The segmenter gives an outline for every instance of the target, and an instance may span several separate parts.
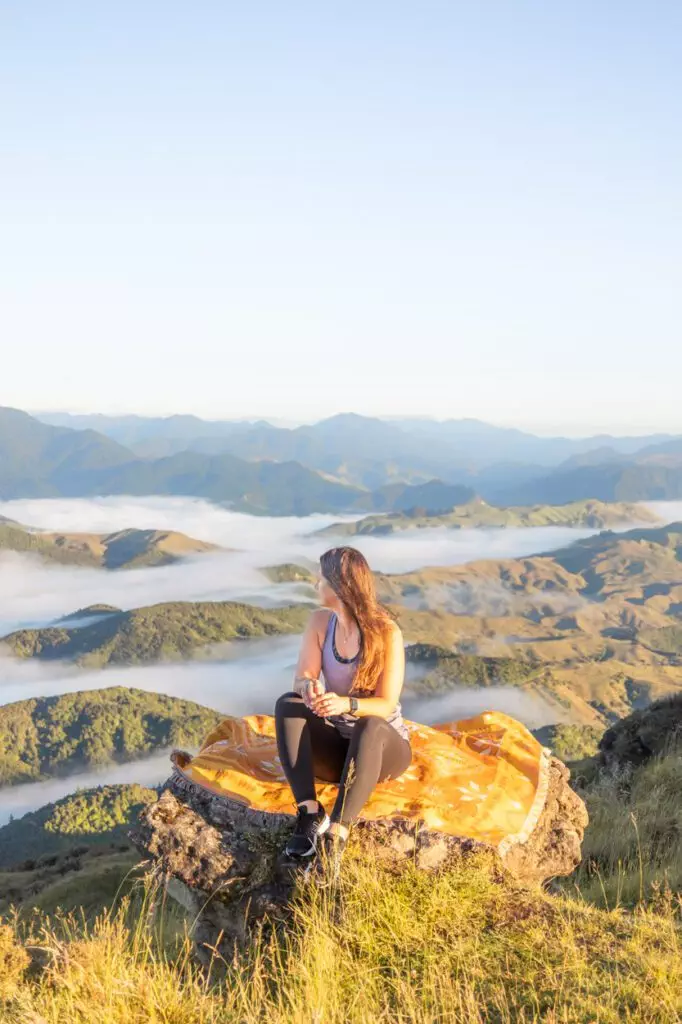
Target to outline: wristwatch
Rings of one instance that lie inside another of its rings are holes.
[[[358,710],[358,699],[350,695],[349,700],[349,706],[350,704],[349,713],[352,715],[356,715]]]

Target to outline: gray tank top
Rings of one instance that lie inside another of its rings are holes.
[[[322,653],[322,670],[327,690],[342,695],[347,695],[351,688],[360,656],[360,652],[350,659],[339,656],[335,643],[336,615],[333,611],[329,616]],[[347,713],[329,716],[329,720],[343,736],[349,737],[358,719]],[[386,721],[394,727],[404,739],[409,739],[409,733],[404,723],[400,702]]]

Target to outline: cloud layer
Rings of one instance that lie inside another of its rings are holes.
[[[94,569],[47,566],[32,558],[7,552],[0,556],[0,634],[25,625],[42,625],[88,604],[104,602],[125,609],[163,601],[236,599],[266,605],[300,600],[305,593],[300,587],[270,584],[257,569],[262,566],[304,559],[316,561],[324,550],[333,544],[333,538],[312,537],[313,532],[333,521],[334,517],[317,515],[303,518],[256,517],[235,513],[197,498],[144,498],[110,497],[98,499],[55,499],[0,502],[0,514],[37,528],[105,533],[126,527],[175,529],[194,537],[239,550],[196,557],[177,565],[109,573]],[[353,537],[353,544],[362,550],[375,570],[394,573],[405,572],[430,565],[454,565],[477,559],[519,557],[560,547],[593,532],[554,527],[518,529],[452,530],[442,529],[405,531],[390,537]],[[682,513],[680,503],[662,503],[656,510],[670,518]]]
[[[330,515],[295,518],[252,517],[228,511],[197,498],[116,498],[62,500],[58,499],[0,502],[0,514],[38,528],[105,533],[126,527],[172,529],[237,550],[194,558],[173,566],[116,572],[47,566],[31,558],[7,553],[0,556],[0,633],[25,625],[42,625],[80,607],[101,602],[129,608],[162,601],[238,599],[266,605],[301,600],[307,592],[298,586],[270,584],[257,567],[304,559],[316,560],[334,538],[315,538],[310,534],[334,520]],[[0,655],[0,703],[115,685],[134,687],[184,697],[232,715],[272,712],[276,697],[290,687],[299,647],[299,637],[281,637],[224,645],[219,662],[197,662],[81,672],[71,666],[23,661]],[[352,538],[377,571],[403,572],[429,565],[452,565],[483,558],[519,557],[556,548],[593,532],[552,528],[406,531],[395,536]],[[494,708],[505,711],[532,728],[560,719],[556,709],[538,699],[511,687],[491,687],[484,690],[459,689],[437,698],[403,701],[406,717],[429,724],[466,717]],[[116,781],[161,782],[169,773],[166,753],[144,761],[61,780],[30,784],[2,791],[1,822],[63,796],[76,788]],[[495,590],[494,594],[455,592],[442,597],[464,611],[487,601],[504,608],[506,596]],[[682,503],[656,503],[651,507],[667,521],[682,519]]]

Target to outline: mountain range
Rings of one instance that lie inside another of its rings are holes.
[[[445,512],[478,496],[497,505],[559,504],[592,498],[608,501],[682,499],[682,437],[667,435],[633,437],[545,438],[472,420],[383,420],[349,413],[297,428],[276,427],[266,422],[203,421],[195,417],[81,417],[46,413],[40,420],[18,410],[0,408],[0,498],[126,494],[194,495],[255,514],[306,515],[315,512],[390,512],[422,507],[429,512]]]
[[[45,424],[19,410],[0,407],[0,499],[91,496],[106,494],[149,495],[186,495],[202,497],[250,514],[303,515],[315,512],[388,511],[424,504],[442,509],[469,500],[474,494],[470,488],[437,480],[421,480],[415,490],[403,479],[371,489],[337,480],[295,461],[274,461],[268,458],[251,462],[230,453],[210,454],[186,450],[161,458],[142,458],[110,437],[89,429],[80,430]]]

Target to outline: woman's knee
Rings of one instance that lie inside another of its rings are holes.
[[[358,741],[363,740],[368,741],[365,738],[373,739],[386,730],[391,728],[385,718],[375,715],[369,715],[359,718],[353,729],[353,735],[356,736]]]
[[[300,695],[293,691],[288,691],[279,696],[275,704],[275,714],[284,714],[288,710],[301,707],[306,708],[305,703]]]

